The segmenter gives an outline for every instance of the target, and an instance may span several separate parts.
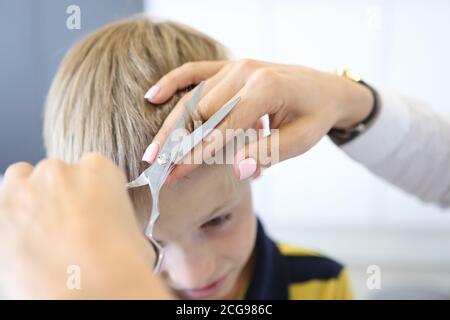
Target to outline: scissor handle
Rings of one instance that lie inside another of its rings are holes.
[[[158,273],[160,270],[164,256],[164,249],[153,237],[153,230],[154,226],[160,215],[159,204],[159,194],[160,188],[152,188],[152,184],[149,184],[150,189],[152,197],[152,208],[150,216],[150,219],[145,231],[145,234],[155,248],[156,252],[156,261],[154,269],[154,272]]]
[[[156,260],[154,268],[154,272],[157,273],[159,273],[160,272],[164,256],[164,248],[155,240],[152,237],[148,237],[148,238],[151,243],[155,248],[156,254]]]

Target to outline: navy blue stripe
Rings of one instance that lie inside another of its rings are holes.
[[[262,225],[258,219],[257,224],[257,234],[255,246],[256,259],[252,277],[250,284],[245,296],[244,300],[288,300],[288,286],[289,282],[287,281],[284,260],[276,245],[265,233]]]
[[[326,257],[320,256],[284,256],[285,261],[290,283],[298,282],[302,282],[315,279],[320,280],[327,280],[337,278],[343,267],[342,265]]]
[[[257,300],[284,300],[288,299],[288,286],[293,283],[304,282],[310,280],[327,280],[337,278],[344,266],[326,257],[320,256],[283,256],[275,243],[267,236],[261,223],[257,219],[257,234],[255,246],[255,263],[251,281],[244,299]]]

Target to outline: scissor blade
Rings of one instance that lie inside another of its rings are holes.
[[[199,85],[196,87],[193,95],[186,104],[187,109],[189,113],[192,113],[197,105],[200,99],[201,93],[203,90],[205,83],[205,81],[201,81]]]
[[[180,129],[185,129],[186,110],[183,110],[180,114],[166,141],[161,149],[160,154],[172,155],[177,152],[180,145],[181,137],[177,135],[183,132],[177,131]],[[203,80],[195,89],[194,95],[189,100],[186,104],[186,108],[188,109],[188,113],[192,113],[195,107],[198,102],[205,83]]]
[[[176,158],[174,162],[176,163],[181,160],[213,130],[232,110],[240,101],[240,97],[237,97],[230,102],[224,106],[212,116],[202,125],[195,130],[190,134],[188,136],[184,137],[181,143],[179,151]]]
[[[145,170],[144,172],[142,172],[140,176],[134,180],[126,184],[127,188],[133,188],[140,187],[146,185],[148,185],[149,182],[145,174]]]

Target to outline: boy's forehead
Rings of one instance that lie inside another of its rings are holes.
[[[208,165],[204,164],[187,176],[176,181],[170,186],[161,190],[160,199],[160,204],[161,216],[158,224],[172,223],[175,218],[178,223],[182,224],[182,220],[186,220],[186,223],[199,222],[215,210],[226,204],[238,190],[240,186],[240,182],[234,175],[232,165]]]
[[[185,188],[202,187],[207,186],[223,187],[227,187],[227,183],[220,183],[223,182],[237,182],[233,174],[233,167],[230,165],[219,165],[217,164],[213,165],[203,164],[188,175],[184,177],[179,179],[173,183],[171,187],[167,188],[167,192],[177,192],[181,191]]]

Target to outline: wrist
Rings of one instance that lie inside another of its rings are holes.
[[[374,98],[370,89],[366,86],[345,78],[338,79],[342,82],[342,87],[343,97],[342,101],[338,106],[340,116],[335,124],[334,128],[341,129],[349,129],[355,127],[365,119],[366,119],[371,112],[374,106]]]

